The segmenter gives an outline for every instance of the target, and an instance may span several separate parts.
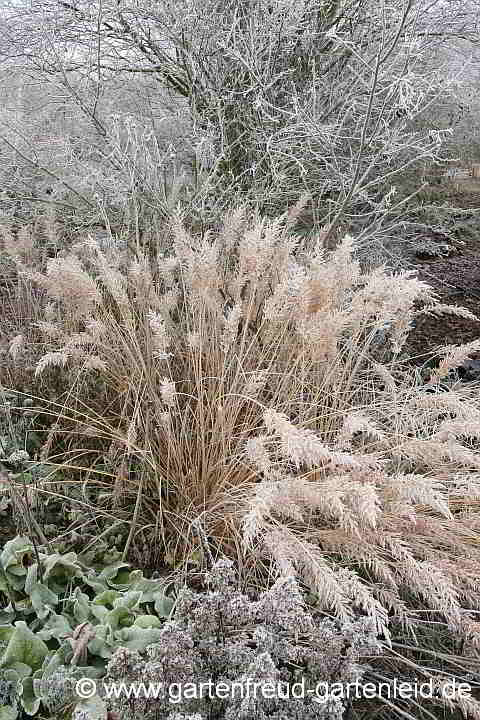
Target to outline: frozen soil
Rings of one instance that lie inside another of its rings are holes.
[[[421,234],[414,243],[410,243],[409,250],[404,255],[405,265],[417,271],[419,278],[432,286],[437,293],[442,303],[464,307],[480,318],[480,180],[469,179],[462,183],[458,182],[447,189],[448,203],[458,209],[458,214],[453,214],[451,229],[448,234],[432,232]],[[438,317],[420,316],[409,338],[407,352],[416,364],[423,364],[440,346],[467,343],[480,338],[480,322],[461,318],[451,315],[443,315]],[[474,359],[480,359],[478,352]],[[438,256],[434,253],[438,247]],[[423,252],[425,246],[428,250]]]

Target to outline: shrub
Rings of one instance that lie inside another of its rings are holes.
[[[104,210],[110,221],[117,217],[132,233],[161,223],[162,175],[176,175],[178,165],[192,176],[188,188],[192,212],[205,222],[218,218],[236,195],[273,215],[306,189],[316,196],[312,214],[322,222],[368,223],[368,236],[389,224],[398,207],[391,184],[418,163],[437,159],[452,120],[438,124],[438,113],[447,97],[454,108],[461,99],[451,97],[457,83],[447,58],[439,56],[437,26],[444,22],[425,1],[414,7],[395,0],[388,7],[390,22],[385,24],[382,7],[372,0],[285,3],[202,0],[168,2],[154,7],[140,2],[135,13],[106,1],[101,22],[87,12],[52,4],[47,15],[37,8],[5,9],[4,34],[8,39],[5,60],[12,72],[3,134],[6,161],[1,183],[18,195],[19,178],[41,177],[54,187],[56,206],[79,211],[91,221]],[[72,50],[72,36],[84,37],[84,59],[74,68],[50,50],[57,42]],[[95,56],[105,72],[99,74],[92,85],[87,57]],[[24,22],[28,28],[28,49],[18,61],[19,48],[25,48]],[[28,142],[32,136],[38,138],[35,155]],[[129,63],[111,61],[114,54],[129,59]],[[29,80],[32,71],[38,81],[34,90]],[[51,100],[62,113],[52,113]],[[435,117],[425,117],[433,106]],[[155,46],[144,40],[155,37]]]

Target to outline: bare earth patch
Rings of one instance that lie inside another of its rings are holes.
[[[461,236],[463,245],[459,244],[450,256],[416,260],[413,264],[418,270],[419,277],[434,287],[439,294],[443,303],[462,306],[480,317],[480,235],[471,237]],[[480,337],[480,323],[454,316],[445,315],[437,318],[429,316],[419,318],[408,343],[410,351],[421,364],[431,352],[442,345],[467,343]],[[480,208],[480,180],[470,178],[451,183],[449,197],[457,208]],[[431,241],[440,242],[432,233]]]

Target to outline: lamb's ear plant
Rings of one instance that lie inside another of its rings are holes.
[[[101,677],[109,659],[119,647],[139,652],[160,637],[160,626],[170,615],[175,602],[172,583],[145,578],[140,570],[131,570],[127,563],[119,562],[97,573],[81,563],[75,553],[35,552],[30,538],[18,536],[5,544],[0,555],[0,594],[7,600],[0,616],[0,685],[3,689],[3,707],[0,711],[0,720],[18,717],[21,709],[32,716],[39,710],[47,680],[58,666],[67,666],[72,677]]]

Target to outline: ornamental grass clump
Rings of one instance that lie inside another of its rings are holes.
[[[237,560],[242,580],[266,581],[266,572],[295,577],[308,588],[318,607],[346,623],[367,616],[386,643],[410,658],[401,671],[422,666],[428,674],[451,658],[477,653],[480,555],[478,542],[480,481],[478,386],[449,382],[457,366],[480,345],[480,340],[465,347],[442,349],[442,360],[427,382],[403,360],[402,352],[413,320],[419,313],[472,315],[465,310],[439,304],[432,289],[409,272],[393,273],[382,267],[365,272],[355,258],[355,240],[347,234],[331,252],[324,248],[321,235],[306,248],[292,230],[302,204],[275,220],[248,217],[242,207],[231,212],[220,231],[193,238],[179,221],[172,223],[167,253],[149,256],[102,249],[90,238],[37,270],[17,258],[18,272],[46,293],[45,319],[36,324],[44,339],[28,352],[37,352],[36,378],[61,380],[67,392],[49,410],[56,417],[42,455],[69,470],[74,484],[96,493],[94,502],[84,492],[83,512],[75,527],[96,536],[96,522],[124,522],[130,530],[124,554],[142,554],[143,562],[198,563],[201,556],[194,524],[200,519],[212,553],[221,552]],[[454,660],[449,673],[471,672],[474,662]],[[43,483],[39,491],[59,495],[59,487]],[[428,663],[417,654],[428,645]],[[61,491],[68,502],[68,482]]]

